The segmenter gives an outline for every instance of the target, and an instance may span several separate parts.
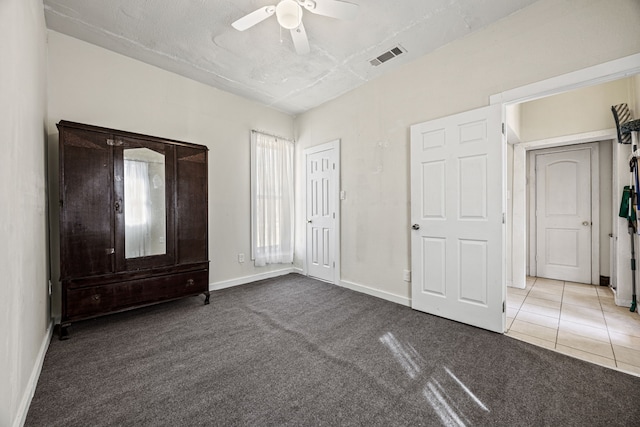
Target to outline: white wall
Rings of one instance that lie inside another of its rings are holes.
[[[513,264],[510,256],[513,250],[513,237],[514,225],[512,220],[514,204],[513,200],[514,182],[513,178],[514,162],[514,148],[512,144],[507,144],[506,148],[506,162],[507,166],[506,177],[507,184],[506,185],[507,194],[506,203],[506,217],[509,221],[506,221],[505,238],[506,279],[508,287],[509,286],[513,285]]]
[[[0,215],[0,319],[0,421],[1,426],[21,425],[34,390],[48,338],[49,321],[45,174],[45,137],[46,95],[45,54],[46,44],[43,5],[41,0],[5,0],[0,2],[0,56],[2,63],[0,70],[0,138],[2,149],[0,160],[0,195],[2,199]]]
[[[616,271],[614,283],[616,289],[615,300],[618,305],[630,306],[632,299],[632,277],[630,267],[631,247],[627,221],[616,214],[614,218],[615,239],[614,243],[617,253],[615,269]],[[629,184],[628,162],[632,149],[631,145],[616,144],[613,150],[613,158],[619,172],[614,179],[614,185],[618,188],[613,198],[615,203],[619,206],[622,191],[624,186]],[[640,74],[632,77],[628,103],[632,118],[636,119],[640,118]],[[640,252],[640,240],[637,235],[633,235],[635,240],[636,261]],[[636,270],[636,278],[637,286],[640,286],[640,270]],[[613,212],[617,213],[617,209]]]
[[[55,124],[62,119],[174,139],[206,145],[209,149],[209,255],[211,262],[210,282],[214,284],[283,268],[281,265],[256,268],[250,260],[250,129],[258,129],[293,138],[293,117],[258,104],[53,31],[48,31],[48,49],[49,80],[48,127],[52,191],[51,200],[57,200],[57,152],[58,136]],[[58,280],[58,213],[53,209],[51,220],[54,279]],[[247,261],[240,265],[236,256],[240,253],[245,253]],[[56,313],[60,295],[56,291]]]
[[[587,87],[521,104],[520,131],[521,142],[525,142],[545,139],[549,138],[614,128],[615,124],[611,111],[611,106],[629,102],[632,89],[632,78],[626,78],[602,84]]]
[[[632,298],[632,277],[630,267],[631,250],[630,249],[630,237],[628,233],[627,220],[619,217],[616,213],[614,217],[613,233],[615,237],[614,242],[614,248],[616,256],[614,269],[616,275],[611,279],[616,289],[615,296],[616,305],[630,306]],[[614,168],[618,173],[613,175],[614,187],[614,196],[612,197],[614,204],[614,208],[617,204],[618,208],[613,211],[617,213],[619,208],[623,187],[629,184],[629,157],[631,153],[631,145],[616,143],[612,148],[612,153]]]
[[[341,273],[343,279],[406,298],[411,296],[409,285],[402,281],[402,270],[409,267],[409,125],[487,105],[490,95],[640,52],[640,3],[635,0],[617,0],[614,8],[608,0],[578,1],[541,0],[533,5],[487,28],[443,48],[300,116],[295,122],[298,142],[297,194],[304,196],[303,175],[300,159],[304,148],[338,138],[342,139],[342,189],[347,190],[347,199],[342,202]],[[304,223],[298,214],[296,248],[297,259],[301,266],[304,253]],[[304,213],[303,197],[299,197],[296,208]]]
[[[640,118],[640,112],[638,106],[640,106],[640,74],[633,77],[632,82],[632,87],[633,89],[631,99],[632,97],[632,102],[629,106],[635,116],[632,116],[636,119]]]

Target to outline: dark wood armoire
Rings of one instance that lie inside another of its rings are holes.
[[[207,192],[207,147],[199,145],[60,120],[57,126],[59,131],[60,177],[60,239],[61,323],[59,327],[59,339],[65,339],[72,322],[183,297],[205,294],[205,305],[209,303],[208,217]]]

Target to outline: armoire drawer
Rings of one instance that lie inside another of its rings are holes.
[[[66,289],[66,315],[63,321],[77,320],[157,302],[192,295],[196,295],[208,291],[208,270],[198,271],[155,277],[77,289]]]

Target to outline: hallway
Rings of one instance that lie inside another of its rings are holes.
[[[507,314],[506,335],[524,341],[597,364],[640,376],[640,314],[630,312],[628,307],[620,307],[615,305],[611,289],[607,287],[559,281],[542,278],[528,277],[526,289],[507,287]]]

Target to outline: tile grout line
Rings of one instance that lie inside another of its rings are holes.
[[[608,322],[603,310],[601,298],[600,293],[596,291],[598,298],[598,300],[603,319],[605,323],[608,339],[609,337],[609,345],[610,345],[616,367],[619,367],[617,358],[615,350],[613,347],[613,344],[611,338],[611,334],[609,328]]]
[[[542,316],[544,316],[536,313],[529,312],[525,310],[522,310],[522,306],[526,303],[530,293],[534,288],[538,278],[535,278],[533,283],[527,293],[512,323],[516,321],[517,315],[521,311],[528,313],[536,314]],[[555,342],[549,341],[543,338],[525,333],[524,332],[516,331],[517,333],[534,338],[538,340],[545,341],[553,343],[553,349],[555,349]],[[547,326],[541,325],[537,323],[533,323],[525,320],[517,319],[521,322],[536,326],[547,328]],[[548,329],[556,329],[556,340],[557,338],[557,327]],[[550,316],[546,316],[544,317],[548,317],[553,318]]]
[[[527,292],[523,301],[520,306],[516,315],[513,321],[515,322],[518,314],[522,311],[542,316],[553,318],[552,316],[546,316],[541,314],[529,312],[525,310],[522,310],[522,306],[526,303],[529,297],[532,290],[534,290],[538,278],[536,277],[533,283],[530,288]],[[549,341],[543,338],[525,333],[517,331],[516,332],[522,335],[527,336],[539,340],[548,342],[553,345],[552,350],[555,350],[556,343],[553,341]],[[517,319],[521,322],[530,324],[536,326],[552,329],[555,329],[556,333],[556,339],[557,341],[558,325],[554,328],[550,328],[546,326],[520,319]],[[529,304],[535,305],[537,304],[530,303]],[[559,317],[558,320],[559,323]]]
[[[608,341],[613,355],[613,359],[610,359],[606,356],[583,349],[570,346],[569,347],[577,351],[604,359],[608,359],[614,362],[613,366],[605,365],[601,365],[618,370],[624,369],[618,366],[619,362],[616,357],[611,336],[612,331],[608,323],[609,323],[605,315],[604,304],[604,300],[605,296],[602,296],[596,288],[596,295],[598,299],[599,310],[595,309],[600,313],[604,321],[604,325],[607,332]],[[562,292],[560,304],[560,315],[556,330],[556,343],[551,342],[539,337],[520,332],[518,334],[538,340],[547,342],[554,345],[554,347],[547,347],[555,351],[558,351],[563,354],[568,354],[557,349],[559,335],[560,321],[563,308],[568,305],[574,305],[572,304],[565,304],[564,298],[567,290],[566,281],[562,281]],[[535,278],[533,283],[530,288],[526,293],[525,297],[519,306],[513,319],[513,322],[522,310],[522,306],[527,302],[531,292],[535,288],[535,284],[538,282],[538,278]],[[521,319],[522,322],[538,326],[545,326],[539,324],[526,321]],[[587,359],[573,355],[573,357],[583,360],[590,361]],[[578,338],[582,337],[569,332],[569,334]],[[586,308],[590,308],[586,306],[579,306],[577,307]],[[640,376],[640,374],[635,373],[632,375]],[[591,361],[591,363],[600,364],[600,363]],[[621,371],[629,373],[629,371],[623,370]],[[588,339],[589,339],[589,336],[583,336]],[[604,339],[601,343],[605,343]],[[523,340],[526,341],[532,343],[527,340]],[[540,346],[542,345],[536,344],[534,344]]]
[[[604,311],[602,308],[602,304],[600,300],[600,295],[596,290],[596,295],[598,299],[598,303],[600,307],[599,311],[605,323],[605,330],[607,331],[608,343],[611,348],[614,363],[617,368],[617,362],[610,335],[610,333],[606,319],[604,315]],[[607,358],[607,357],[600,354],[589,351],[582,349],[571,347],[577,350],[600,357]],[[583,308],[590,308],[585,306],[577,306]],[[576,334],[572,333],[570,335],[575,335],[579,337],[581,336]],[[590,339],[595,339],[590,337],[584,337]],[[589,324],[584,326],[590,326]]]
[[[518,307],[514,316],[512,319],[511,323],[507,329],[505,333],[511,332],[511,328],[519,313],[522,307],[522,306],[528,297],[529,293],[531,289],[529,289]],[[508,287],[507,289],[507,297],[508,295]],[[526,289],[526,282],[525,284],[525,291]],[[534,286],[532,284],[531,288]]]
[[[510,322],[509,326],[505,332],[505,334],[508,334],[510,332],[513,325],[513,323],[516,319],[519,313],[521,307],[528,296],[529,291],[527,291],[527,293],[525,296],[523,300],[518,307],[515,314],[512,319],[511,324]],[[507,286],[507,296],[508,298],[508,294],[509,290]],[[525,291],[526,289],[526,280],[525,282]]]
[[[564,295],[566,282],[564,281],[563,280],[562,291],[562,292],[560,304],[560,308],[557,327],[556,330],[556,339],[554,345],[554,349],[557,349],[559,332],[561,319],[562,317],[562,311],[564,300]]]

